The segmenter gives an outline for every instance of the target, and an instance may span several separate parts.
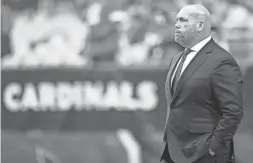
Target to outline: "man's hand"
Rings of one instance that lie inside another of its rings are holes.
[[[209,147],[209,150],[208,151],[211,156],[214,156],[215,155],[215,151],[214,153]]]

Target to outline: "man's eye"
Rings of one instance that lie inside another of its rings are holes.
[[[186,19],[176,19],[177,22],[186,22],[188,20]]]

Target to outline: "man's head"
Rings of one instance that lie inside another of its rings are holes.
[[[211,17],[209,12],[204,6],[197,4],[193,5],[189,5],[182,8],[177,15],[176,20],[177,20],[175,26],[175,41],[183,46],[183,47],[190,48],[210,35],[211,31]]]

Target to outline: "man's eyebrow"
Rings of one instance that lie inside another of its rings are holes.
[[[187,18],[183,17],[176,17],[176,20],[182,20],[180,21],[185,20],[189,20]]]

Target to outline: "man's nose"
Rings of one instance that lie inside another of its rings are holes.
[[[176,29],[180,29],[181,26],[177,23],[176,22],[175,27]]]

